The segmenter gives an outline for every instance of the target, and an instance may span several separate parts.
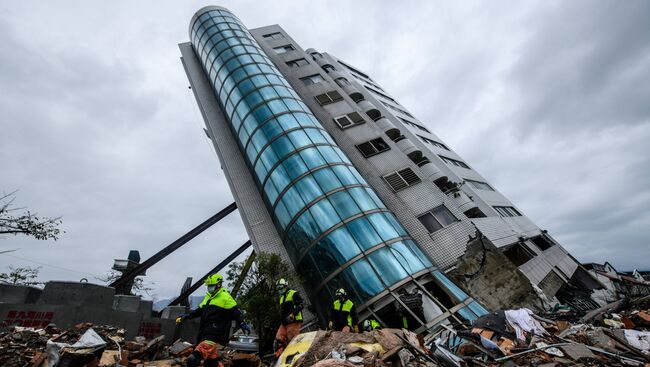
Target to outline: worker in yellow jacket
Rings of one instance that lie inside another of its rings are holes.
[[[355,304],[348,298],[346,291],[342,288],[339,288],[335,294],[336,298],[333,302],[330,317],[328,324],[328,328],[332,330],[347,332],[358,331],[358,317]]]
[[[276,357],[280,355],[286,346],[290,343],[292,339],[300,333],[303,318],[302,317],[303,301],[299,292],[290,288],[286,279],[282,278],[275,283],[279,294],[279,300],[281,316],[281,323],[277,331],[275,339],[275,353]]]
[[[236,320],[240,328],[246,332],[250,333],[250,327],[241,321],[241,312],[236,302],[226,289],[222,286],[223,282],[222,274],[216,273],[209,276],[204,280],[207,287],[207,292],[199,307],[187,314],[185,314],[176,319],[177,324],[186,319],[190,319],[200,317],[199,332],[197,338],[197,345],[195,349],[186,361],[186,367],[198,367],[202,359],[205,367],[214,367],[218,365],[218,344],[227,345],[232,321]]]

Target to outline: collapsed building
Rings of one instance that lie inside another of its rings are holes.
[[[622,299],[628,298],[640,297],[650,295],[650,281],[645,280],[639,271],[634,271],[629,274],[617,271],[608,261],[603,264],[593,263],[588,263],[584,264],[584,268],[588,270],[603,286],[602,288],[594,291],[592,297],[596,302],[602,305]]]
[[[336,288],[347,288],[365,317],[372,316],[388,326],[398,324],[395,310],[405,310],[410,321],[424,330],[451,317],[459,321],[472,320],[486,312],[482,304],[496,307],[494,294],[502,304],[535,304],[537,295],[549,302],[579,300],[583,308],[597,307],[588,297],[590,290],[601,287],[555,239],[537,226],[491,184],[366,73],[330,54],[303,48],[278,24],[249,30],[231,11],[214,5],[200,9],[190,21],[190,42],[179,44],[183,65],[206,125],[205,130],[216,151],[255,251],[276,253],[291,264],[304,281],[302,289],[308,295],[317,316],[324,318]],[[413,312],[403,301],[413,294],[420,295],[422,312]],[[478,238],[488,261],[470,265],[478,251],[472,241]],[[458,268],[474,267],[474,280],[466,280],[468,272]],[[499,275],[498,269],[509,269]]]

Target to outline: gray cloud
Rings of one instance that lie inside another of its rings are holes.
[[[532,19],[527,36],[521,47],[521,53],[510,75],[520,94],[525,97],[515,117],[529,128],[549,125],[551,129],[592,128],[624,124],[632,125],[646,123],[650,114],[650,106],[647,102],[650,98],[650,38],[643,36],[650,33],[650,3],[642,1],[632,1],[625,4],[606,2],[595,6],[587,1],[553,6]]]
[[[646,2],[545,4],[498,2],[487,4],[404,2],[234,2],[221,3],[232,10],[251,28],[278,22],[303,46],[329,52],[368,72],[520,208],[584,261],[612,260],[619,268],[645,267],[648,256],[650,188],[647,141],[650,136],[648,103],[649,98],[648,7]],[[201,3],[119,2],[100,4],[65,2],[54,5],[23,2],[0,5],[0,30],[3,52],[0,58],[2,190],[20,189],[18,202],[49,216],[63,215],[65,234],[56,244],[15,237],[0,238],[1,248],[21,248],[14,256],[73,270],[43,266],[43,278],[76,279],[106,272],[114,258],[125,256],[129,249],[139,249],[145,259],[233,200],[214,152],[203,133],[201,121],[178,57],[177,43],[186,41],[188,21]],[[175,295],[186,276],[200,277],[227,253],[245,241],[247,235],[235,213],[147,272],[159,296]],[[9,264],[34,264],[17,258],[0,255],[0,269]]]

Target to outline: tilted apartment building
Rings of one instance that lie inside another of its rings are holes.
[[[362,318],[372,316],[388,326],[402,322],[395,311],[401,309],[411,323],[425,329],[447,319],[471,320],[486,310],[444,275],[464,255],[469,237],[480,233],[492,242],[533,283],[551,298],[571,279],[579,264],[556,242],[529,219],[367,74],[329,54],[301,48],[278,24],[249,30],[230,10],[210,5],[198,11],[190,22],[190,42],[179,45],[184,66],[206,124],[206,132],[213,142],[255,250],[277,253],[292,264],[304,281],[303,288],[321,319],[326,315],[336,288],[345,287],[362,311]],[[416,293],[422,294],[422,310],[412,312],[403,300]]]

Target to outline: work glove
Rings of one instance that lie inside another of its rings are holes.
[[[243,322],[239,324],[240,329],[247,335],[250,335],[251,331],[251,329],[249,325],[244,322]]]
[[[180,324],[183,320],[187,319],[189,315],[187,314],[183,314],[176,318],[176,324]]]
[[[333,323],[334,322],[330,321],[328,323],[328,329],[331,330],[333,329]]]
[[[355,333],[359,333],[359,329],[358,325],[355,325],[354,327],[354,331]]]

